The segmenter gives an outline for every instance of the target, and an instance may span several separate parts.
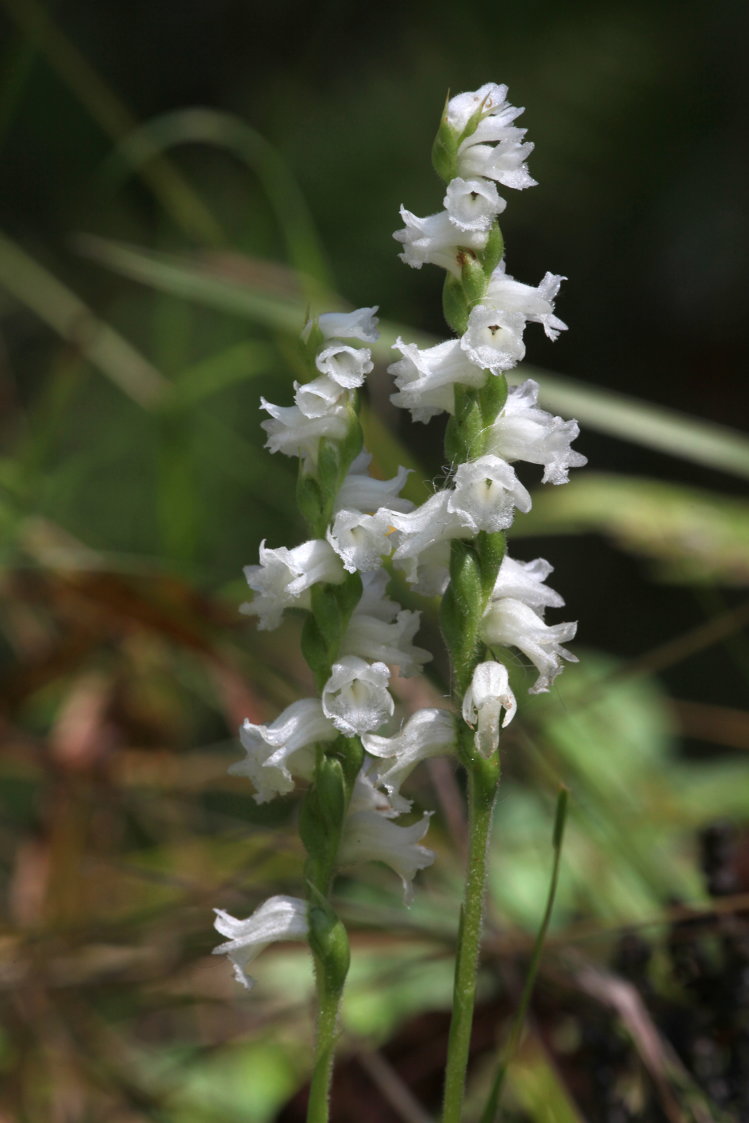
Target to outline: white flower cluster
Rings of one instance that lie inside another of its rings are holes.
[[[402,468],[392,480],[378,480],[368,473],[371,457],[363,452],[353,462],[334,499],[332,520],[324,538],[312,539],[292,549],[260,546],[259,564],[246,567],[245,575],[254,597],[242,610],[257,617],[259,629],[277,628],[286,609],[310,609],[310,591],[316,584],[341,585],[349,573],[362,573],[362,593],[341,638],[337,656],[320,696],[295,701],[269,724],[244,723],[239,734],[246,758],[230,767],[232,773],[247,776],[252,783],[259,804],[292,792],[298,782],[309,783],[314,779],[318,746],[333,742],[340,736],[365,738],[393,718],[395,703],[389,687],[394,668],[404,677],[419,674],[431,654],[414,643],[421,613],[403,609],[387,595],[388,574],[381,563],[395,551],[392,518],[409,513],[415,505],[399,496],[408,474]],[[352,420],[352,396],[372,367],[370,349],[350,346],[349,339],[372,342],[378,337],[374,307],[349,314],[322,315],[317,322],[323,345],[315,359],[319,377],[295,388],[295,405],[283,408],[261,400],[271,419],[264,422],[269,450],[301,458],[303,472],[315,472],[321,440],[343,441]],[[433,853],[419,843],[428,829],[429,814],[404,827],[392,821],[411,807],[400,795],[389,751],[369,753],[356,783],[343,827],[337,865],[342,869],[375,860],[386,864],[401,878],[405,900],[410,902],[414,875],[433,861]],[[230,940],[214,950],[230,955],[238,981],[253,985],[244,968],[271,939],[304,938],[307,932],[307,902],[289,897],[273,897],[243,921],[217,909],[216,928]],[[453,717],[443,713],[443,752],[454,740]],[[388,757],[383,777],[372,767]],[[314,325],[308,324],[302,337],[309,337]]]
[[[240,736],[247,757],[229,770],[250,778],[259,804],[293,791],[296,782],[314,779],[317,748],[343,735],[360,737],[366,756],[347,814],[338,859],[340,868],[377,859],[397,872],[409,900],[414,873],[431,863],[434,854],[419,844],[428,827],[428,815],[408,827],[392,821],[411,807],[400,787],[421,760],[454,751],[460,717],[473,729],[476,749],[487,757],[497,750],[500,731],[517,709],[506,666],[494,657],[479,664],[463,700],[461,716],[440,708],[426,708],[410,716],[396,734],[386,730],[396,710],[389,687],[394,667],[404,676],[418,674],[431,655],[414,644],[420,613],[404,610],[387,596],[387,562],[391,562],[419,594],[442,595],[449,582],[450,541],[508,529],[516,513],[530,510],[531,498],[512,465],[521,460],[543,467],[543,483],[565,484],[570,469],[587,461],[570,447],[578,432],[577,422],[557,418],[538,406],[538,384],[529,380],[514,388],[483,439],[483,454],[457,466],[448,484],[419,507],[399,495],[408,475],[403,468],[387,482],[369,476],[370,456],[358,455],[335,496],[326,535],[292,549],[260,547],[259,563],[244,570],[254,598],[242,610],[257,617],[259,628],[276,628],[286,608],[310,609],[310,591],[315,584],[341,585],[352,572],[362,574],[362,589],[320,697],[293,702],[275,721],[262,726],[245,721]],[[507,103],[507,87],[490,84],[450,100],[446,119],[455,139],[457,174],[447,186],[443,212],[421,220],[402,208],[405,229],[396,233],[408,265],[437,264],[459,278],[466,255],[478,256],[487,244],[495,218],[507,206],[496,185],[519,189],[534,185],[524,163],[532,147],[513,123],[521,112]],[[401,356],[390,368],[397,388],[391,399],[421,423],[442,412],[453,413],[456,386],[477,389],[524,358],[523,333],[528,322],[540,323],[550,340],[566,327],[554,314],[554,303],[562,278],[548,273],[536,288],[513,280],[500,260],[469,316],[462,336],[423,350],[398,338],[395,348]],[[372,367],[370,350],[350,343],[375,341],[375,308],[321,317],[316,322],[322,342],[315,360],[318,376],[304,385],[295,384],[295,405],[284,408],[262,401],[269,451],[300,457],[303,472],[315,472],[321,440],[343,441],[351,423],[353,397]],[[548,691],[564,660],[576,659],[562,644],[575,635],[575,623],[545,624],[544,609],[563,605],[561,597],[543,583],[553,568],[542,558],[525,564],[505,556],[479,625],[480,638],[493,656],[495,648],[516,647],[539,672],[531,692]],[[277,896],[243,922],[219,913],[218,929],[232,939],[216,950],[229,953],[242,982],[249,951],[268,942],[268,918],[279,916],[276,939],[303,934],[306,904]]]

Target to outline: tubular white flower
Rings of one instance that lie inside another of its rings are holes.
[[[365,378],[373,369],[371,351],[366,348],[355,348],[341,342],[335,341],[319,352],[315,360],[316,368],[324,375],[329,377],[342,388],[351,389],[361,386],[364,382]]]
[[[271,630],[279,625],[283,611],[288,607],[309,608],[308,589],[318,582],[340,584],[345,578],[345,572],[340,559],[327,541],[314,538],[290,550],[286,547],[266,548],[265,540],[260,544],[259,553],[260,564],[244,567],[244,573],[248,584],[255,594],[251,602],[243,604],[239,610],[245,614],[258,616],[258,629]]]
[[[518,311],[528,320],[541,324],[548,338],[555,341],[560,331],[567,329],[567,325],[553,314],[554,302],[562,282],[566,277],[547,272],[538,286],[534,287],[517,281],[506,273],[506,266],[503,259],[493,271],[481,304],[506,311]]]
[[[388,690],[390,674],[388,667],[382,662],[369,663],[357,656],[349,655],[343,657],[333,665],[330,676],[323,690],[322,699],[323,712],[341,732],[349,736],[358,735],[379,728],[394,712],[394,702]]]
[[[396,406],[410,410],[413,420],[425,423],[441,411],[454,412],[454,385],[482,387],[486,380],[488,373],[469,359],[458,340],[452,339],[426,349],[420,349],[417,345],[404,343],[399,337],[393,347],[402,353],[403,358],[390,365],[388,369],[393,376],[398,390],[390,399]]]
[[[327,540],[341,559],[345,569],[349,572],[367,572],[377,569],[381,564],[383,558],[390,555],[395,545],[391,532],[389,513],[385,508],[373,515],[365,514],[355,510],[342,510],[337,513],[326,533]]]
[[[371,454],[361,453],[352,464],[337,494],[334,506],[334,511],[351,510],[374,513],[384,506],[394,510],[407,511],[413,509],[414,504],[409,500],[398,495],[406,482],[411,470],[400,466],[396,476],[389,480],[381,480],[369,475],[367,469],[371,461]]]
[[[378,811],[366,809],[350,811],[344,826],[339,853],[339,863],[344,867],[356,865],[370,861],[380,861],[391,867],[401,877],[405,904],[410,905],[413,898],[412,881],[418,871],[431,865],[434,859],[434,852],[418,844],[428,830],[430,813],[425,813],[422,820],[406,827],[399,826]]]
[[[452,223],[461,231],[475,231],[484,232],[489,230],[496,216],[506,209],[506,201],[499,196],[495,185],[491,180],[481,179],[473,179],[467,180],[457,176],[448,185],[443,203]]]
[[[312,471],[316,466],[320,440],[326,438],[337,441],[343,440],[348,431],[351,419],[347,396],[342,396],[324,415],[307,417],[297,405],[282,407],[268,402],[261,397],[261,407],[270,414],[270,419],[260,423],[268,435],[265,447],[272,453],[280,452],[285,455],[300,457],[305,471]]]
[[[553,570],[553,566],[543,558],[538,558],[526,563],[516,560],[505,554],[501,564],[491,596],[492,601],[506,596],[521,601],[530,607],[542,611],[546,607],[562,607],[565,603],[561,595],[543,583]]]
[[[504,460],[490,454],[459,465],[454,478],[454,489],[448,490],[447,510],[460,518],[463,524],[473,533],[481,531],[494,532],[508,528],[513,523],[515,507],[524,512],[531,510],[531,499],[527,490],[520,482],[511,466]]]
[[[245,759],[229,766],[229,774],[248,776],[256,790],[254,798],[258,805],[267,802],[278,796],[287,794],[293,790],[295,777],[309,782],[313,777],[316,760],[315,744],[334,740],[339,733],[324,715],[319,698],[300,699],[291,704],[270,724],[252,724],[246,719],[240,729],[240,741],[246,753]]]
[[[454,714],[438,708],[426,708],[416,712],[408,718],[398,734],[391,737],[386,737],[375,734],[362,735],[362,743],[366,751],[373,756],[388,761],[390,765],[383,771],[379,771],[378,780],[387,790],[394,808],[400,812],[409,811],[412,803],[400,794],[401,785],[420,762],[426,759],[447,754],[455,750],[456,735]]]
[[[587,458],[570,447],[579,434],[579,426],[575,420],[564,421],[537,406],[539,387],[535,381],[529,380],[510,389],[505,405],[489,429],[486,446],[493,452],[509,461],[522,460],[544,466],[543,482],[559,485],[568,482],[569,468],[582,466],[587,463]]]
[[[506,710],[501,727],[506,727],[515,715],[517,705],[514,694],[510,686],[507,669],[503,664],[493,661],[488,661],[478,664],[474,671],[472,681],[464,697],[462,712],[464,721],[470,726],[476,729],[474,740],[477,750],[486,758],[498,749],[501,711]]]
[[[227,954],[232,964],[235,978],[249,990],[254,986],[254,980],[245,972],[248,965],[271,943],[286,940],[305,940],[308,935],[308,903],[295,897],[278,895],[270,898],[257,908],[250,917],[240,921],[221,909],[215,909],[216,917],[214,924],[220,934],[229,937],[228,941],[213,949],[213,954]]]
[[[465,131],[474,115],[479,111],[482,116],[476,128],[486,125],[496,128],[505,129],[525,110],[510,105],[507,100],[508,88],[507,84],[486,83],[476,90],[463,92],[452,97],[448,103],[446,113],[448,124],[459,135]]]
[[[356,339],[366,342],[374,342],[379,338],[377,313],[378,306],[361,308],[349,313],[332,312],[322,314],[315,319],[310,320],[306,323],[302,333],[302,340],[307,340],[316,322],[324,339]]]
[[[362,593],[356,611],[368,614],[386,622],[390,622],[395,619],[402,606],[386,594],[390,578],[388,573],[384,568],[380,568],[376,571],[362,575]]]
[[[401,610],[394,621],[388,622],[374,616],[361,612],[357,609],[353,614],[341,642],[340,655],[356,655],[370,662],[377,661],[398,667],[401,677],[411,677],[422,672],[424,663],[432,659],[431,652],[412,644],[420,623],[420,611]]]
[[[401,205],[400,214],[405,224],[404,229],[395,232],[393,237],[404,245],[404,251],[398,255],[408,266],[419,269],[425,264],[434,264],[447,270],[457,277],[461,274],[459,255],[461,250],[481,251],[486,245],[489,231],[459,231],[446,211],[420,218]]]
[[[398,544],[392,559],[400,566],[409,559],[417,560],[432,547],[441,542],[448,542],[451,538],[471,537],[470,520],[463,511],[454,511],[450,509],[451,489],[444,489],[434,493],[425,503],[411,512],[405,514],[391,513],[391,519],[398,532]]]
[[[460,345],[472,361],[480,367],[495,374],[511,369],[524,358],[525,350],[523,336],[526,320],[522,313],[515,311],[505,311],[481,304],[473,308],[469,316],[466,330],[460,340]]]
[[[340,384],[326,374],[305,383],[294,382],[296,406],[307,419],[318,419],[337,414],[350,403],[350,395]]]
[[[449,582],[450,538],[441,538],[428,546],[405,553],[398,557],[394,556],[394,563],[410,586],[421,595],[429,597],[443,595]]]
[[[457,171],[460,176],[466,178],[475,178],[482,177],[495,180],[504,186],[520,190],[536,185],[536,181],[530,176],[525,162],[535,146],[531,143],[521,141],[526,131],[519,129],[506,129],[506,134],[496,145],[478,142],[484,135],[489,140],[495,139],[490,135],[490,130],[486,129],[482,134],[479,130],[461,143],[458,150],[457,161]]]
[[[549,625],[529,606],[521,601],[510,597],[504,597],[490,602],[482,618],[480,629],[481,637],[487,645],[514,646],[520,649],[536,667],[539,675],[529,693],[539,693],[548,691],[553,681],[562,670],[561,659],[577,663],[577,657],[563,647],[562,643],[573,638],[577,629],[576,621]]]

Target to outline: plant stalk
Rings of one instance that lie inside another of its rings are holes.
[[[447,1055],[442,1123],[461,1123],[465,1082],[471,1038],[484,910],[487,874],[487,860],[494,806],[500,778],[499,754],[490,759],[475,758],[469,771],[468,790],[469,846],[467,877],[459,931],[453,994],[453,1008]]]

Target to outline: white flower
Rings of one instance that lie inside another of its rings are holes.
[[[482,132],[480,125],[476,132],[465,139],[459,146],[457,157],[457,167],[458,175],[465,178],[485,178],[495,180],[505,186],[518,190],[536,185],[536,181],[529,175],[525,161],[533,150],[534,144],[522,140],[526,130],[509,128],[504,130],[505,135],[495,144],[478,142],[485,138],[490,141],[494,139],[489,128]]]
[[[426,812],[421,820],[407,827],[399,826],[377,810],[351,810],[345,822],[339,852],[339,863],[345,867],[371,861],[380,861],[391,867],[402,880],[405,904],[410,904],[413,896],[412,882],[416,873],[432,864],[435,855],[432,851],[418,844],[428,830],[430,814]]]
[[[447,510],[460,517],[464,525],[473,533],[481,531],[494,532],[508,528],[513,522],[515,507],[524,512],[531,510],[530,495],[507,462],[494,455],[484,455],[478,459],[460,464],[455,474],[453,489],[448,490]]]
[[[352,389],[362,385],[366,375],[372,371],[373,365],[370,350],[365,348],[354,348],[346,344],[336,341],[319,352],[315,360],[316,366],[322,375],[328,376],[342,388]]]
[[[255,982],[246,972],[248,965],[271,943],[283,940],[305,940],[308,935],[308,903],[295,897],[278,895],[268,899],[254,911],[250,917],[240,921],[221,909],[215,909],[216,916],[215,925],[220,934],[229,937],[228,941],[213,949],[213,954],[227,954],[233,966],[235,979],[250,990]]]
[[[430,545],[404,553],[399,557],[394,557],[395,564],[411,587],[422,596],[442,596],[449,582],[450,538],[441,538]]]
[[[502,597],[496,600],[491,600],[482,618],[480,629],[482,639],[487,645],[514,646],[520,649],[537,668],[539,675],[529,693],[539,693],[548,691],[553,680],[562,671],[561,658],[575,663],[578,659],[560,644],[575,637],[577,622],[571,622],[549,625],[528,605],[519,600],[509,597]]]
[[[377,661],[396,666],[403,677],[411,677],[422,672],[425,661],[432,660],[432,655],[426,650],[416,646],[412,642],[420,623],[420,611],[401,610],[392,622],[362,612],[357,608],[350,620],[341,642],[340,655],[357,655],[370,662]]]
[[[356,656],[348,655],[343,657],[333,665],[330,676],[323,690],[322,703],[324,713],[340,731],[349,736],[358,735],[379,728],[394,712],[394,701],[387,688],[390,676],[389,668],[382,662],[369,663]]]
[[[477,126],[481,127],[485,122],[490,123],[495,128],[506,128],[525,110],[509,105],[507,100],[508,88],[506,84],[486,83],[476,90],[464,92],[456,95],[449,100],[446,113],[447,122],[454,131],[459,134],[463,133],[474,115],[480,110],[481,118]]]
[[[548,338],[555,340],[561,330],[566,330],[567,325],[553,314],[554,300],[565,277],[547,272],[538,286],[534,287],[517,281],[506,273],[506,267],[503,259],[493,271],[481,304],[506,311],[518,311],[528,320],[541,323]]]
[[[401,785],[420,762],[431,757],[444,755],[454,750],[456,737],[454,714],[437,708],[426,708],[418,711],[408,718],[399,733],[391,737],[385,737],[375,734],[362,735],[362,744],[368,753],[389,762],[389,767],[379,772],[378,782],[383,784],[389,794],[393,807],[399,811],[408,811],[412,803],[399,794]]]
[[[390,578],[388,573],[383,567],[373,572],[362,575],[362,592],[356,611],[370,615],[387,622],[394,620],[401,608],[400,604],[386,595]]]
[[[575,420],[564,421],[537,406],[539,387],[535,381],[529,380],[510,389],[505,405],[490,427],[488,435],[488,449],[509,461],[522,460],[544,466],[543,481],[558,485],[568,482],[569,468],[583,466],[587,461],[586,457],[572,449],[571,445],[579,433],[579,426]]]
[[[404,229],[395,232],[393,237],[404,245],[404,251],[398,255],[409,266],[420,269],[423,264],[435,264],[447,270],[457,277],[461,275],[460,256],[462,250],[479,251],[486,246],[488,231],[473,230],[461,231],[452,223],[446,211],[423,218],[416,216],[401,205],[400,213],[405,225]]]
[[[468,358],[458,340],[452,339],[426,349],[421,349],[415,344],[407,344],[399,337],[393,347],[404,356],[387,368],[394,377],[398,391],[391,396],[391,400],[396,406],[410,410],[413,420],[425,423],[441,411],[454,412],[454,385],[480,387],[486,382],[487,373]]]
[[[300,699],[291,704],[271,724],[257,725],[245,720],[240,730],[240,741],[246,753],[245,759],[231,765],[228,770],[231,774],[248,776],[256,790],[254,798],[259,805],[280,795],[288,794],[294,787],[294,777],[309,781],[313,778],[316,760],[315,746],[319,743],[334,740],[338,735],[337,730],[324,715],[319,698]]]
[[[255,594],[252,601],[241,606],[242,613],[258,616],[258,629],[269,630],[279,626],[283,611],[289,607],[305,609],[309,607],[308,589],[317,582],[340,584],[346,576],[340,559],[330,545],[322,539],[312,539],[290,550],[286,547],[266,548],[264,540],[259,547],[260,564],[245,567],[244,572],[248,584]]]
[[[352,464],[337,494],[334,505],[334,511],[349,510],[375,513],[380,507],[387,507],[394,510],[407,511],[412,509],[414,505],[410,500],[398,496],[407,480],[410,470],[400,466],[396,476],[389,480],[382,480],[369,475],[367,469],[371,460],[371,455],[367,453],[360,453]]]
[[[506,710],[502,726],[506,727],[515,715],[517,704],[509,683],[507,668],[503,664],[493,661],[487,661],[480,664],[475,668],[471,684],[464,697],[462,712],[464,721],[472,727],[477,727],[474,740],[477,749],[483,756],[488,757],[497,750],[499,743],[499,730],[501,711]]]
[[[510,369],[523,359],[525,354],[523,336],[526,320],[522,313],[515,311],[506,311],[481,304],[474,307],[469,316],[466,330],[459,343],[471,360],[481,368],[496,374]]]
[[[357,510],[344,510],[337,512],[331,525],[326,532],[327,540],[341,559],[345,569],[349,572],[365,572],[374,570],[381,565],[382,558],[390,554],[394,546],[391,523],[388,511],[383,508],[373,515],[363,513]]]
[[[380,566],[382,558],[389,555],[394,547],[389,510],[407,512],[413,508],[413,502],[397,495],[406,482],[409,470],[401,467],[395,477],[390,480],[380,480],[370,476],[366,471],[371,459],[369,454],[361,453],[353,463],[336,496],[333,521],[326,533],[327,540],[342,559],[345,568],[350,572],[375,570]]]
[[[499,569],[491,599],[495,600],[504,597],[508,597],[518,600],[535,609],[543,611],[544,607],[562,607],[565,601],[557,592],[543,583],[553,570],[551,564],[541,557],[526,563],[518,561],[505,554]]]
[[[378,320],[376,314],[378,306],[361,308],[349,313],[325,313],[307,322],[302,333],[302,340],[307,340],[315,323],[317,323],[324,339],[356,339],[366,342],[375,342],[378,338]]]
[[[507,202],[499,196],[494,182],[484,179],[464,179],[456,176],[448,185],[443,204],[452,222],[459,230],[484,232],[489,230],[496,216],[505,210]]]
[[[306,419],[326,418],[332,414],[338,416],[350,401],[350,394],[337,382],[325,374],[306,383],[294,383],[296,406]],[[301,419],[297,419],[299,426],[305,425]]]
[[[323,415],[309,417],[304,414],[298,405],[283,407],[268,402],[261,397],[261,407],[270,414],[270,419],[260,423],[268,435],[265,447],[272,453],[279,452],[285,455],[300,457],[305,471],[315,470],[320,442],[324,437],[338,442],[345,438],[351,422],[350,409],[347,396],[342,395]]]
[[[409,559],[415,561],[427,550],[438,543],[458,537],[471,537],[469,521],[463,511],[453,512],[449,506],[451,494],[450,489],[443,489],[436,492],[420,506],[413,511],[405,514],[392,513],[391,519],[398,532],[398,545],[393,556],[395,562],[402,567],[404,562]],[[406,569],[413,574],[413,568],[407,565]]]

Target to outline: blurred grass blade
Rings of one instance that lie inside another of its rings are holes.
[[[507,1043],[503,1051],[488,1098],[480,1119],[480,1123],[496,1123],[502,1091],[508,1066],[518,1046],[539,967],[542,951],[552,914],[558,881],[568,802],[568,790],[562,786],[558,794],[552,840],[554,855],[550,882],[544,914],[535,940],[520,999]]]
[[[518,523],[520,534],[601,532],[612,536],[623,549],[657,560],[663,566],[663,575],[682,581],[720,581],[733,585],[749,584],[749,502],[696,488],[646,478],[587,472],[576,477],[565,488],[539,490],[534,497],[534,509]]]
[[[66,86],[73,92],[89,115],[111,140],[118,141],[137,128],[137,122],[126,106],[106,83],[74,44],[53,20],[39,0],[3,0],[4,5],[17,24],[44,56]],[[177,170],[151,145],[146,135],[140,138],[139,166],[142,177],[171,218],[189,235],[206,244],[222,244],[225,239],[220,223]]]
[[[236,314],[270,328],[297,335],[304,323],[306,306],[299,292],[275,291],[269,286],[265,272],[260,270],[254,283],[245,276],[239,279],[228,258],[220,260],[197,256],[191,258],[166,254],[129,246],[88,235],[81,235],[76,240],[76,246],[90,258],[120,274],[156,289],[225,312]],[[233,258],[252,267],[255,263],[244,259]]]
[[[278,360],[278,352],[273,346],[262,342],[246,340],[232,345],[180,371],[174,390],[175,394],[184,405],[195,405],[233,385],[258,376],[271,369]]]
[[[541,385],[543,405],[566,416],[571,416],[600,432],[744,478],[749,478],[749,439],[739,432],[717,423],[704,421],[658,406],[633,399],[615,392],[589,387],[558,375],[524,366],[514,372],[513,382],[525,377],[537,379]]]
[[[137,170],[156,152],[160,153],[179,144],[208,144],[222,148],[234,154],[260,181],[287,246],[289,262],[306,282],[307,296],[310,301],[316,300],[320,294],[333,288],[325,253],[314,226],[305,198],[287,164],[275,147],[240,118],[206,108],[193,108],[168,113],[151,120],[120,142],[104,170],[105,174],[121,168]]]
[[[0,233],[0,281],[11,295],[27,307],[121,389],[131,399],[147,409],[153,407],[170,391],[170,383],[126,340],[95,315],[91,309],[15,243]]]

